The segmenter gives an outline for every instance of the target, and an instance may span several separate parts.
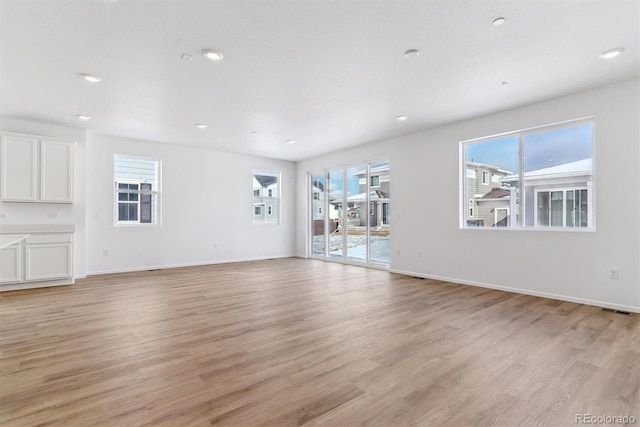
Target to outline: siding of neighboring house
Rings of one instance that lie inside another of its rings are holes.
[[[484,225],[488,227],[493,226],[496,222],[495,210],[499,209],[501,214],[497,218],[497,222],[504,218],[506,212],[502,209],[509,209],[509,198],[506,198],[502,200],[483,200],[481,199],[477,200],[477,214],[475,219],[483,221]]]
[[[494,214],[490,211],[495,207],[486,201],[482,201],[481,197],[485,195],[495,188],[501,188],[504,186],[500,179],[509,174],[509,172],[502,170],[495,166],[472,162],[467,162],[466,170],[467,199],[465,202],[465,218],[467,223],[478,221],[483,221],[484,226],[492,226],[494,223]],[[505,201],[495,201],[496,207],[509,207],[509,199],[505,197]],[[469,216],[469,199],[474,200],[474,209],[473,216]],[[487,181],[483,184],[483,172],[487,174]]]

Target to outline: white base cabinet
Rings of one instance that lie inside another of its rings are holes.
[[[0,249],[0,284],[19,282],[23,280],[22,257],[23,249],[21,244],[17,244]]]
[[[73,284],[73,242],[71,233],[43,233],[41,234],[32,234],[20,243],[0,249],[0,291],[69,284]]]

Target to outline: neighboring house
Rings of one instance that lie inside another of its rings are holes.
[[[511,201],[511,188],[494,187],[486,194],[479,198],[475,199],[476,211],[475,215],[477,220],[486,226],[503,227],[511,225],[509,216],[511,209],[510,205]]]
[[[591,227],[593,219],[592,210],[593,206],[592,199],[593,195],[592,180],[592,157],[571,162],[530,171],[524,173],[524,192],[525,226]],[[519,186],[519,177],[515,175],[509,175],[502,178],[501,181],[515,188]]]
[[[327,212],[325,212],[325,201],[326,193],[324,184],[318,181],[312,181],[313,193],[312,207],[314,214],[314,218],[319,219],[324,219]],[[337,202],[335,198],[329,196],[328,218],[336,221],[340,218],[341,211],[339,202]]]
[[[325,218],[328,214],[329,222],[329,232],[334,232],[337,228],[339,219],[341,215],[341,204],[334,198],[330,196],[328,202],[328,212],[325,206],[326,194],[324,183],[317,181],[312,181],[312,205],[311,209],[313,210],[313,236],[324,235],[325,229]]]
[[[512,173],[495,166],[471,161],[467,161],[466,165],[467,205],[465,216],[466,224],[478,226],[501,226],[508,225],[508,218],[510,211],[510,193],[507,185],[501,180]]]
[[[278,222],[278,204],[279,200],[278,189],[278,177],[275,175],[270,175],[254,174],[253,179],[253,215],[254,221],[265,222]]]
[[[355,173],[359,180],[359,194],[348,197],[348,220],[350,225],[357,226],[366,226],[366,218],[369,217],[369,226],[378,228],[385,227],[390,225],[389,198],[390,172],[389,163],[383,165],[370,168],[369,177],[369,183],[366,180],[366,170],[361,170]],[[367,210],[366,202],[367,183],[369,186],[369,207]]]

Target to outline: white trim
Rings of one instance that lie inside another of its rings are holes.
[[[403,270],[393,269],[389,269],[390,273],[400,274],[422,278],[442,281],[465,286],[473,286],[532,296],[582,304],[599,307],[629,312],[640,313],[640,306],[632,306],[582,298],[578,298],[565,295],[543,292],[535,291],[524,289],[465,280],[433,275],[427,275]]]
[[[565,127],[565,125],[583,122],[584,123],[595,121],[595,116],[585,116],[585,117],[557,122],[550,124],[545,124],[504,132],[482,137],[469,139],[460,141],[461,144],[463,144],[499,138],[516,134],[528,134],[541,129],[549,129]]]

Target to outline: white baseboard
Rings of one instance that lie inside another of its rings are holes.
[[[509,292],[558,300],[588,305],[600,307],[627,312],[640,313],[640,307],[617,304],[607,302],[569,296],[544,292],[533,291],[531,290],[490,284],[465,280],[432,275],[428,275],[407,271],[394,269],[390,269],[389,272],[400,274],[428,279],[443,281],[458,284],[467,285]]]
[[[143,266],[120,269],[99,270],[87,272],[86,277],[98,275],[109,274],[135,272],[153,270],[169,269],[173,268],[190,267],[209,265],[224,264],[240,262],[259,261],[274,259],[280,259],[296,257],[298,255],[276,255],[278,256],[256,257],[207,261],[192,263],[185,263],[171,264],[147,266]]]

